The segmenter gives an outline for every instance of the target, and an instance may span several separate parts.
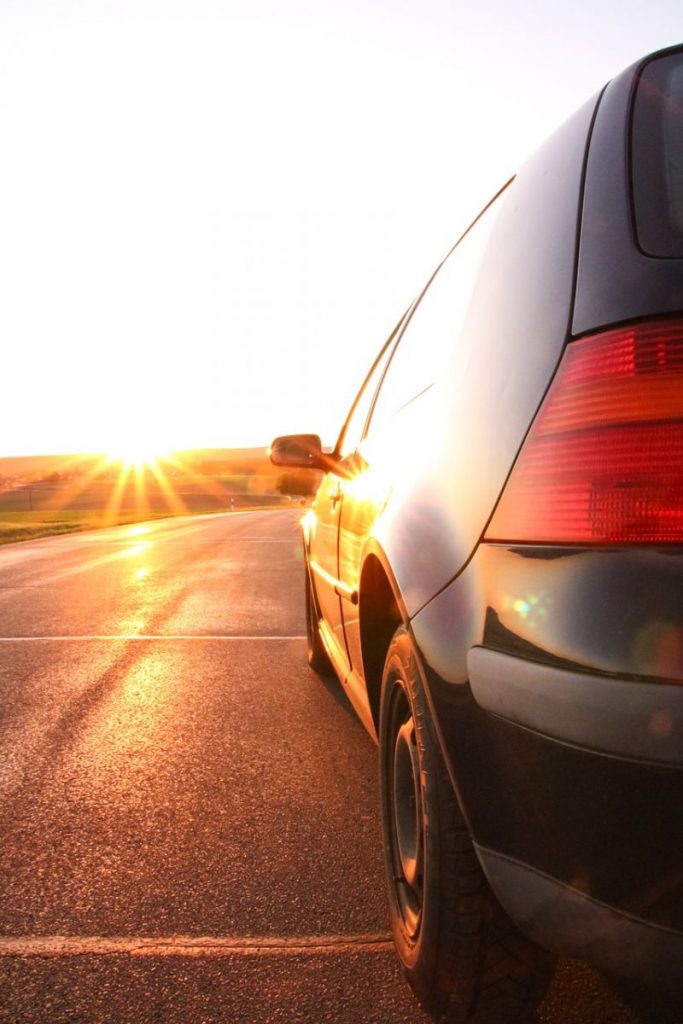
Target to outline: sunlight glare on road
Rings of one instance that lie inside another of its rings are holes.
[[[121,552],[121,557],[134,557],[144,552],[148,547],[150,543],[142,541]]]
[[[144,524],[136,524],[125,531],[125,535],[129,537],[137,537],[143,535],[149,531],[149,526]]]

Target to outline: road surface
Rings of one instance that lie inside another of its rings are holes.
[[[401,977],[388,941],[379,826],[375,749],[335,685],[315,678],[305,663],[302,570],[296,512],[272,511],[185,518],[5,546],[0,553],[0,1021],[14,1024],[264,1024],[271,1022],[329,1024],[427,1024]],[[541,1024],[635,1024],[637,1019],[594,971],[565,961],[540,1012]]]

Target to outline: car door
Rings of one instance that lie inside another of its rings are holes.
[[[324,477],[313,504],[315,527],[311,543],[309,562],[326,642],[332,644],[331,655],[342,675],[348,670],[349,661],[343,626],[342,604],[352,603],[354,597],[353,592],[341,582],[339,567],[339,526],[346,485],[354,476],[354,456],[367,421],[369,411],[399,329],[397,326],[379,354],[353,404],[330,461],[332,468]]]
[[[309,552],[309,564],[315,596],[325,632],[326,646],[333,644],[334,648],[330,653],[335,664],[346,660],[346,651],[343,635],[340,600],[338,589],[338,533],[341,493],[339,476],[334,472],[327,472],[323,478],[313,503],[314,523]]]

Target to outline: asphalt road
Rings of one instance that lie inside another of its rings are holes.
[[[315,678],[305,663],[302,575],[296,512],[272,511],[179,519],[5,546],[0,552],[0,1019],[13,1024],[259,1024],[266,1022],[372,1024],[427,1021],[400,976],[388,939],[379,829],[375,749],[335,685]],[[587,968],[564,961],[540,1013],[541,1024],[634,1024],[637,1020],[601,977]]]

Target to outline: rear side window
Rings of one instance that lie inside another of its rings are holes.
[[[395,417],[433,387],[453,353],[467,313],[482,259],[494,225],[499,204],[496,198],[482,213],[451,251],[435,273],[415,309],[393,354],[373,408],[369,431],[370,435],[375,435],[384,428],[391,429]]]
[[[356,450],[362,437],[373,398],[393,348],[393,343],[401,324],[399,324],[388,340],[368,375],[355,401],[336,447],[336,451],[341,458],[345,458]]]
[[[633,195],[637,236],[641,249],[649,255],[664,257],[683,257],[683,53],[679,52],[650,61],[642,71],[636,94],[633,115],[632,156]]]

